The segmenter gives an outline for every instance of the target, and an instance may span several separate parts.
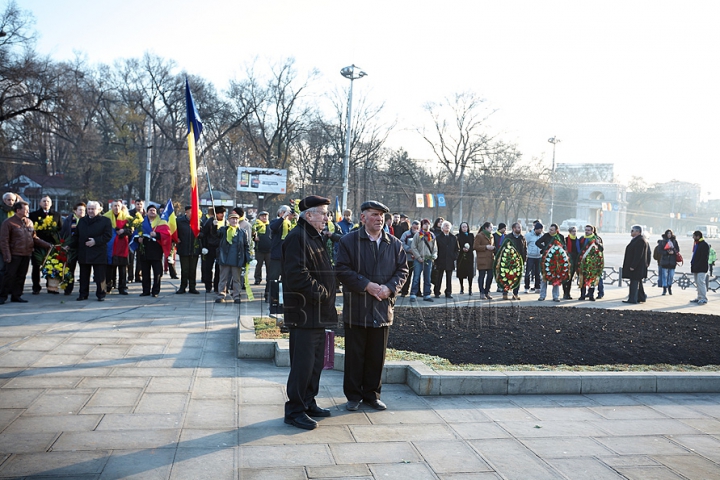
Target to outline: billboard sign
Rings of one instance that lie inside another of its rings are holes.
[[[270,169],[254,167],[238,167],[237,187],[237,191],[256,193],[265,193],[286,194],[287,174],[287,169]]]

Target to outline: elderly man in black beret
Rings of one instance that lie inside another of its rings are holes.
[[[392,323],[395,300],[408,276],[407,257],[399,240],[383,231],[384,215],[389,212],[389,208],[377,201],[368,201],[361,205],[361,227],[341,238],[336,264],[337,276],[344,286],[343,320],[345,329],[345,366],[343,390],[348,400],[346,410],[355,411],[363,403],[377,410],[386,410],[386,405],[380,400],[382,370],[384,365],[389,329]]]
[[[313,430],[318,424],[312,417],[330,417],[331,411],[317,405],[315,398],[319,391],[319,383],[323,365],[325,349],[325,328],[337,326],[337,314],[335,303],[336,282],[335,275],[322,232],[328,220],[329,199],[317,196],[308,196],[299,203],[301,213],[296,227],[288,233],[282,245],[282,267],[285,325],[290,329],[290,361],[291,367],[287,383],[288,400],[285,405],[285,423],[304,429]]]

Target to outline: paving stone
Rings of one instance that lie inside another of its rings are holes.
[[[92,407],[99,406],[131,406],[136,404],[143,390],[142,388],[99,388],[86,405]]]
[[[178,448],[201,449],[224,449],[234,447],[239,445],[238,434],[240,430],[237,429],[225,430],[189,429],[183,429],[179,440]]]
[[[101,475],[100,479],[114,479],[121,478],[125,479],[150,480],[155,479],[164,480],[169,477],[175,455],[175,450],[159,448],[159,449],[127,451],[114,451],[110,457]]]
[[[26,411],[28,415],[66,415],[76,413],[87,403],[91,396],[88,394],[66,394],[62,395],[48,393],[43,395],[34,402]]]
[[[334,465],[333,458],[327,445],[316,445],[286,445],[264,446],[240,446],[238,455],[240,468],[252,468],[269,467],[278,468],[298,466],[307,466]]]
[[[190,395],[186,393],[145,393],[142,396],[135,410],[136,413],[182,413],[185,409]]]
[[[713,419],[706,418],[702,419],[691,419],[683,418],[679,420],[700,432],[707,434],[711,434],[716,435],[720,434],[720,421]]]
[[[85,359],[119,359],[125,357],[131,347],[126,345],[101,345],[94,348],[86,355]]]
[[[180,429],[157,429],[153,430],[94,431],[90,432],[64,432],[53,446],[53,451],[100,450],[109,449],[117,450],[138,449],[176,449]]]
[[[206,448],[183,448],[178,451],[174,459],[172,471],[170,477],[171,480],[176,480],[186,479],[190,480],[203,479],[234,479],[235,473],[234,461],[235,457],[235,450],[231,448],[210,449]]]
[[[720,439],[706,435],[674,435],[672,438],[673,441],[706,458],[717,463],[720,463]]]
[[[187,410],[184,428],[198,428],[213,429],[232,428],[236,427],[235,403],[234,400],[222,399],[191,399]]]
[[[554,458],[547,460],[552,466],[569,478],[588,478],[600,480],[605,479],[622,479],[623,477],[597,459],[589,457],[578,457],[574,458]]]
[[[59,434],[53,433],[26,433],[4,433],[0,434],[0,455],[7,454],[11,454],[45,452],[52,444]]]
[[[309,467],[307,468],[308,478],[314,479],[317,478],[341,478],[370,477],[371,473],[368,466],[363,464],[356,464],[354,465],[341,465],[329,466]]]
[[[33,368],[59,367],[75,365],[83,359],[83,354],[49,354],[44,356],[32,364]]]
[[[193,398],[206,398],[219,397],[234,398],[236,392],[234,379],[230,378],[196,378],[193,390]]]
[[[390,463],[417,462],[423,461],[411,444],[406,442],[377,442],[361,444],[351,443],[330,445],[330,449],[337,464]]]
[[[662,466],[658,466],[654,467],[650,466],[643,466],[639,467],[622,467],[616,468],[617,472],[630,480],[645,480],[649,479],[660,480],[680,480],[685,478],[674,473],[666,467]]]
[[[283,468],[261,469],[239,468],[239,475],[242,480],[308,480],[304,468]],[[361,479],[353,479],[357,480]]]
[[[555,479],[560,475],[548,465],[526,449],[521,443],[513,439],[488,439],[486,440],[473,440],[469,442],[483,458],[491,464],[495,471],[507,478]]]
[[[649,405],[649,407],[657,411],[666,417],[677,419],[702,419],[706,421],[711,420],[708,416],[690,407],[673,404],[671,405]]]
[[[282,419],[266,422],[261,428],[255,427],[244,427],[239,429],[238,433],[240,445],[279,445],[294,444],[298,445],[307,444],[332,444],[351,443],[356,442],[347,426],[338,426],[326,425],[323,419],[319,419],[319,427],[311,431],[305,431],[284,423]]]
[[[446,423],[441,417],[431,410],[421,411],[393,410],[376,411],[363,405],[363,408],[367,415],[371,423],[378,425],[403,424],[435,424]]]
[[[353,425],[349,427],[357,442],[361,443],[370,442],[397,441],[436,440],[454,440],[455,436],[452,430],[445,425],[402,425],[394,424],[392,425]]]
[[[535,408],[526,406],[524,409],[540,420],[550,421],[555,420],[581,421],[590,420],[601,420],[603,417],[591,409],[580,407],[565,407],[561,408],[557,406],[553,407],[545,407]]]
[[[156,377],[151,379],[145,391],[148,393],[182,393],[191,391],[191,386],[193,383],[193,378],[189,377],[174,377],[170,378]]]
[[[18,368],[27,367],[38,361],[38,360],[47,353],[43,351],[10,351],[0,357],[0,367],[9,367]]]
[[[21,342],[16,343],[13,347],[13,350],[25,350],[48,351],[55,348],[67,339],[65,337],[53,336],[45,336],[41,337],[33,337]]]
[[[178,413],[170,414],[158,414],[123,413],[119,414],[105,414],[96,429],[98,431],[138,430],[149,429],[179,429],[182,425],[182,415]]]
[[[0,409],[26,408],[45,391],[42,389],[12,389],[6,388],[4,389],[0,389]]]
[[[239,425],[242,427],[252,427],[264,424],[264,422],[271,421],[284,418],[284,405],[242,405],[239,410]]]
[[[550,437],[571,437],[596,436],[605,435],[605,431],[601,426],[585,421],[525,421],[521,422],[499,422],[500,426],[516,437],[527,438]]]
[[[90,378],[85,378],[78,384],[78,388],[139,388],[141,389],[148,384],[149,378],[137,377],[129,377],[125,378],[121,377],[98,378],[94,377],[88,377]]]
[[[614,468],[627,467],[655,467],[660,466],[660,463],[646,455],[603,455],[601,459],[606,464]]]
[[[0,476],[4,477],[41,476],[52,477],[89,474],[100,474],[109,457],[109,451],[98,451],[94,452],[52,452],[14,455],[0,467]]]
[[[509,438],[510,434],[497,424],[488,422],[486,423],[454,423],[449,425],[460,437],[467,440],[478,439],[503,438]]]
[[[613,452],[596,441],[591,438],[579,437],[553,438],[555,437],[544,437],[540,438],[523,438],[519,440],[528,448],[540,457],[545,458],[584,457],[608,455],[613,455]]]
[[[658,435],[654,436],[633,436],[621,437],[617,436],[609,437],[596,437],[596,440],[617,454],[626,455],[650,455],[654,457],[658,455],[683,455],[688,453],[687,450],[662,436]]]
[[[653,409],[643,405],[639,405],[637,406],[623,406],[601,407],[590,407],[591,410],[604,418],[611,419],[626,419],[630,420],[649,419],[665,419],[668,417]]]
[[[250,387],[240,389],[240,398],[239,400],[241,404],[260,404],[264,405],[271,404],[284,404],[288,400],[282,387],[278,386],[276,387]]]
[[[700,432],[678,420],[670,419],[647,420],[608,420],[601,422],[589,422],[614,435],[665,435],[696,434]]]
[[[478,473],[457,473],[443,474],[438,476],[440,480],[498,480],[502,477],[493,472],[482,472]]]
[[[35,416],[23,415],[15,420],[3,433],[13,434],[30,433],[56,433],[76,431],[90,431],[96,428],[102,417],[101,415],[64,415],[42,416]]]
[[[652,455],[652,457],[662,464],[669,468],[674,472],[686,478],[693,479],[712,479],[718,477],[718,464],[697,455]]]
[[[494,421],[524,421],[539,420],[528,411],[511,404],[512,403],[502,403],[495,406],[483,405],[478,407],[478,411]]]
[[[11,379],[7,384],[3,386],[3,389],[29,389],[36,388],[40,389],[51,388],[71,388],[78,384],[81,380],[81,377],[72,376],[60,377],[28,376],[19,376]]]
[[[115,368],[108,376],[115,377],[113,376],[124,377],[174,377],[193,376],[193,369],[178,369],[165,367],[157,368],[146,368],[134,367],[130,367],[122,368]]]
[[[420,463],[412,463],[406,464],[373,464],[369,466],[375,478],[403,478],[417,480],[434,480],[437,478],[426,464]]]
[[[470,473],[484,471],[490,471],[493,469],[483,460],[463,441],[430,442],[426,441],[414,441],[414,445],[420,452],[425,460],[435,472],[439,474],[446,473]]]

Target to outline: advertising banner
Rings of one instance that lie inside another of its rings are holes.
[[[271,169],[252,167],[238,167],[237,191],[257,193],[266,193],[285,194],[287,181],[287,169]]]

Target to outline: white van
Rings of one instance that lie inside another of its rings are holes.
[[[702,231],[704,239],[705,238],[717,238],[718,236],[718,227],[713,225],[697,225],[696,230]]]

